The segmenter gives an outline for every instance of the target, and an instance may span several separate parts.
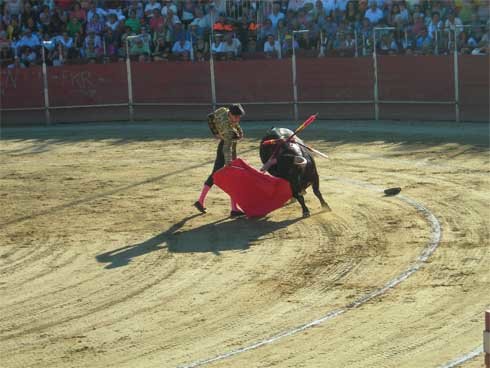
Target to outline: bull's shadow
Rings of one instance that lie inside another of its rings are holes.
[[[219,255],[222,251],[239,250],[246,250],[258,239],[297,222],[300,218],[275,222],[267,218],[252,219],[240,218],[231,220],[226,218],[191,229],[182,231],[180,230],[186,222],[200,215],[196,214],[185,218],[172,226],[167,230],[141,243],[125,246],[96,256],[97,262],[108,263],[105,268],[110,269],[128,265],[134,258],[151,252],[165,250],[175,253],[202,253],[209,252]]]

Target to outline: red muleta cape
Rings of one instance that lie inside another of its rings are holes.
[[[261,217],[283,206],[292,196],[292,194],[289,182],[281,178],[278,178],[262,172],[252,167],[239,157],[231,162],[230,166],[226,166],[219,170],[213,175],[214,183],[234,199],[248,217]]]

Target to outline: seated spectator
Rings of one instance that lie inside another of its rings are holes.
[[[20,23],[21,27],[30,28],[34,30],[33,26],[32,25],[28,25],[28,20],[31,19],[35,22],[34,20],[37,19],[37,14],[36,12],[32,10],[32,6],[29,1],[24,4],[24,10],[20,16]]]
[[[88,47],[89,42],[91,42],[93,43],[95,48],[98,49],[102,48],[102,40],[100,36],[96,34],[94,33],[96,32],[90,31],[84,41],[84,48],[87,49]]]
[[[176,23],[177,24],[181,24],[182,23],[180,19],[172,9],[172,7],[170,7],[167,11],[165,15],[166,22],[169,27],[174,27]]]
[[[442,30],[443,26],[443,22],[440,19],[439,13],[435,12],[432,15],[431,19],[427,26],[427,28],[428,32],[431,37],[431,38],[435,39],[439,36],[435,34],[438,33]]]
[[[104,23],[101,21],[98,14],[94,14],[91,18],[91,20],[87,23],[86,28],[86,32],[88,33],[93,32],[98,35],[102,35],[103,31],[105,27]]]
[[[70,18],[73,17],[77,18],[80,22],[80,23],[84,23],[86,20],[86,10],[81,8],[81,6],[79,2],[75,2],[73,5],[73,8],[69,15]]]
[[[175,42],[172,48],[172,54],[182,61],[186,61],[189,60],[190,55],[191,51],[191,43],[184,38],[186,37],[182,37],[177,41]]]
[[[127,14],[128,14],[134,11],[137,19],[144,19],[144,9],[143,2],[139,0],[130,0],[125,2],[129,3],[127,9]]]
[[[33,33],[31,29],[27,29],[22,37],[16,44],[16,46],[18,49],[24,46],[34,49],[37,47],[41,46],[41,41],[38,36],[37,34]]]
[[[371,0],[369,9],[366,10],[364,17],[368,19],[369,19],[370,23],[373,24],[378,24],[384,17],[383,10],[379,9],[377,5],[376,0]]]
[[[455,13],[452,11],[448,12],[448,13],[446,21],[444,23],[444,30],[449,33],[453,33],[450,37],[452,40],[454,37],[454,32],[456,32],[456,36],[460,35],[459,34],[463,29],[463,27],[461,27],[463,24],[460,18],[455,16]]]
[[[400,8],[398,3],[393,3],[392,5],[389,13],[386,20],[388,25],[393,27],[398,23],[400,22],[401,17],[400,12]]]
[[[54,10],[51,17],[50,26],[50,32],[53,34],[58,34],[62,32],[65,28],[68,20],[67,13],[62,9],[58,6],[55,6]]]
[[[198,28],[196,24],[192,24],[192,23],[188,26],[188,30],[187,32],[188,38],[191,42],[195,42],[200,35],[198,34],[197,30]]]
[[[145,61],[149,60],[150,53],[149,44],[146,42],[140,37],[139,37],[135,39],[134,39],[131,46],[130,51],[130,55],[137,58],[138,61]]]
[[[105,48],[105,55],[109,60],[113,60],[117,58],[118,45],[119,41],[117,35],[113,32],[111,28],[107,28],[103,36],[103,45],[105,45],[104,50]]]
[[[106,11],[102,8],[97,7],[95,1],[90,1],[88,9],[86,15],[86,22],[90,22],[94,16],[94,15],[98,15],[99,21],[103,22],[105,21]]]
[[[130,27],[133,33],[138,34],[140,33],[141,23],[137,17],[136,18],[136,13],[134,10],[130,12],[129,17],[124,23],[126,27]]]
[[[156,44],[154,50],[152,54],[153,60],[158,61],[168,61],[170,52],[170,49],[167,44],[163,38],[159,38],[156,40]]]
[[[426,26],[425,25],[423,17],[418,13],[415,13],[413,16],[414,19],[413,24],[411,28],[411,32],[415,35],[419,35]]]
[[[23,1],[21,0],[10,0],[5,2],[5,11],[9,13],[12,17],[19,18],[22,12],[23,8]]]
[[[71,52],[69,50],[73,48],[74,46],[73,38],[69,36],[67,32],[65,31],[61,35],[54,37],[53,41],[54,40],[56,44],[60,44],[62,47],[67,49],[68,50],[68,54],[69,53]]]
[[[17,20],[17,18],[13,17],[15,18],[10,19],[10,21],[6,28],[7,38],[10,41],[17,40],[28,30],[21,30],[21,28]]]
[[[281,5],[280,1],[274,1],[273,4],[272,8],[272,12],[269,14],[268,18],[271,22],[273,29],[276,29],[278,21],[285,18],[285,14],[281,12]]]
[[[185,0],[182,7],[182,18],[181,20],[183,24],[187,26],[192,22],[194,18],[195,6],[193,1],[191,0]]]
[[[76,16],[72,15],[71,15],[68,23],[67,24],[66,29],[70,37],[75,37],[76,34],[83,30],[83,28],[82,24]]]
[[[170,33],[164,24],[160,24],[154,32],[153,31],[152,38],[155,46],[159,39],[162,39],[167,45],[168,47],[171,40]]]
[[[160,14],[161,10],[161,4],[155,0],[149,0],[149,1],[145,6],[144,11],[145,17],[150,19],[154,17],[156,13]]]
[[[415,44],[415,52],[418,54],[427,55],[432,54],[433,41],[429,34],[428,33],[426,28],[423,28],[418,36],[417,36]]]
[[[402,24],[405,25],[409,24],[410,20],[410,14],[406,5],[405,1],[401,1],[399,4],[400,12],[399,14]]]
[[[142,26],[141,29],[141,33],[139,37],[148,47],[151,47],[152,40],[151,35],[148,31],[148,30],[147,26]]]
[[[164,0],[163,3],[163,5],[161,9],[161,14],[165,17],[167,16],[168,10],[172,10],[173,14],[176,14],[178,11],[177,6],[174,4],[173,4],[171,0]]]
[[[210,48],[211,53],[216,59],[221,60],[223,56],[222,49],[222,34],[214,33],[214,38],[211,43]]]
[[[379,54],[390,55],[392,55],[398,53],[398,46],[394,40],[392,34],[383,34],[379,43],[377,46],[377,50]]]
[[[282,57],[281,52],[281,46],[279,42],[280,41],[275,40],[274,36],[270,33],[267,38],[267,40],[264,44],[264,48],[263,50],[266,58],[270,59],[271,58],[280,58]]]
[[[165,19],[161,14],[159,9],[154,9],[153,14],[149,22],[149,25],[151,32],[155,32],[161,25],[165,25]]]
[[[96,46],[94,41],[92,40],[88,40],[88,41],[85,48],[81,50],[82,56],[86,61],[90,62],[94,62],[98,60],[102,55],[102,50],[101,48]]]
[[[23,46],[20,50],[20,55],[19,55],[21,63],[22,63],[27,66],[35,65],[37,60],[37,55],[35,51],[31,48],[27,46]]]
[[[176,23],[175,23],[171,30],[171,39],[172,44],[173,44],[182,38],[186,40],[190,40],[190,33],[186,31],[181,22],[180,21]]]
[[[295,38],[293,39],[292,35],[288,34],[286,36],[282,45],[282,53],[283,57],[286,55],[291,55],[293,50],[293,48],[298,51],[299,47],[299,43]]]
[[[121,24],[121,21],[120,21],[115,13],[111,13],[109,14],[108,14],[106,23],[105,24],[105,28],[107,29],[111,29],[112,32],[117,32]]]
[[[212,25],[211,22],[210,18],[205,16],[201,7],[200,8],[199,6],[195,8],[194,17],[192,23],[197,23],[198,29],[199,33],[203,32],[202,33],[205,37],[210,30]]]
[[[288,32],[285,22],[282,18],[281,20],[279,20],[276,28],[276,32],[275,36],[276,40],[278,40],[280,44],[282,43],[285,37]],[[319,31],[319,27],[317,25],[316,27],[316,31]]]
[[[309,21],[310,21],[312,17],[308,14],[308,11],[309,7],[305,6],[305,7],[299,10],[296,17],[296,22],[298,26],[299,29],[307,29],[307,25]],[[308,5],[308,2],[307,4],[304,5]]]
[[[204,34],[204,29],[199,26],[199,21],[198,19],[194,19],[190,24],[189,26],[191,35],[193,39],[196,39],[200,37],[204,37],[205,33]]]
[[[332,16],[327,16],[326,20],[321,29],[324,33],[327,39],[328,38],[330,43],[332,43],[335,38],[336,35],[338,30],[338,26],[336,22],[333,20]]]
[[[478,42],[478,43],[471,53],[473,55],[488,55],[490,51],[490,27],[485,30],[485,26],[480,28],[481,37]]]
[[[193,43],[195,60],[198,61],[203,61],[207,60],[209,52],[209,46],[203,36],[198,36],[197,40],[194,44]]]
[[[358,3],[351,0],[347,4],[347,6],[344,18],[347,22],[351,23],[351,24],[355,22],[360,14],[358,10]]]
[[[347,36],[344,32],[339,32],[336,39],[333,44],[333,51],[334,49],[336,55],[339,56],[353,56],[354,54],[355,47],[355,43],[351,35]]]
[[[224,14],[219,14],[218,18],[216,20],[212,26],[212,28],[214,32],[223,33],[225,32],[226,19]]]
[[[50,31],[51,15],[51,14],[50,10],[48,6],[44,6],[42,9],[41,13],[39,15],[39,21],[40,25],[43,30],[43,31],[48,32]]]
[[[257,45],[256,38],[252,36],[249,36],[249,37],[246,44],[246,48],[247,52],[252,53],[257,52]]]
[[[121,6],[117,7],[114,7],[106,9],[106,16],[105,14],[106,20],[111,14],[115,14],[118,21],[120,22],[124,22],[126,18],[126,17]],[[114,4],[115,5],[118,3]]]
[[[234,37],[232,33],[226,33],[224,37],[224,41],[222,42],[221,51],[222,52],[225,59],[230,60],[235,59],[241,56],[241,44],[238,38]]]
[[[272,22],[270,19],[266,19],[262,25],[259,29],[259,33],[258,38],[259,44],[262,45],[266,42],[268,35],[271,34],[275,37],[276,33],[274,27],[272,26]]]

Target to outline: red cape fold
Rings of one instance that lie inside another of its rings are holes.
[[[241,159],[237,158],[230,163],[232,164],[219,170],[213,175],[214,183],[234,199],[248,217],[261,217],[283,206],[292,196],[291,188],[288,181],[263,173],[249,165]]]

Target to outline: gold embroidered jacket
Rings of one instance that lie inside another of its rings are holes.
[[[223,141],[223,153],[226,165],[234,158],[234,152],[236,156],[236,147],[237,141],[243,138],[243,131],[239,124],[233,125],[229,119],[228,116],[229,109],[225,107],[221,107],[208,116],[208,124],[212,133]]]

